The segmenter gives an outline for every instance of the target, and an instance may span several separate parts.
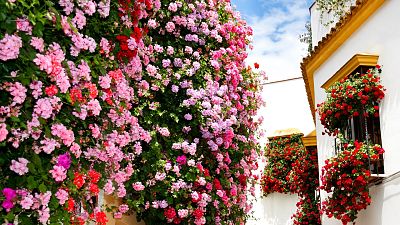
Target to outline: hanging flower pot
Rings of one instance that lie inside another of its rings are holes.
[[[342,221],[344,225],[350,222],[354,222],[356,219],[359,211],[366,208],[371,202],[371,197],[369,194],[368,181],[371,177],[370,166],[371,160],[378,160],[380,155],[385,151],[378,145],[373,145],[356,141],[346,141],[342,139],[342,145],[340,145],[340,151],[338,155],[325,161],[325,165],[322,169],[322,173],[321,180],[322,184],[320,188],[330,194],[325,201],[322,202],[322,211],[329,217],[333,217]]]
[[[326,91],[327,95],[327,100],[317,105],[317,111],[320,117],[321,124],[323,125],[327,134],[332,135],[337,135],[340,129],[345,126],[349,118],[363,114],[366,116],[379,116],[379,103],[384,97],[385,88],[380,83],[380,79],[379,75],[381,72],[380,66],[378,65],[374,68],[369,70],[364,74],[357,73],[350,75],[335,83]]]

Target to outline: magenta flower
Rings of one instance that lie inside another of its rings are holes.
[[[178,156],[176,160],[177,163],[181,165],[185,165],[187,160],[185,155],[180,155],[182,156]]]
[[[3,194],[7,200],[11,200],[17,196],[16,193],[17,192],[13,189],[9,188],[4,188],[2,191]]]
[[[14,207],[14,203],[10,200],[5,199],[7,200],[3,201],[2,206],[5,210],[6,209],[7,212],[9,212],[11,208],[12,209]]]
[[[57,166],[61,166],[68,170],[71,164],[71,158],[69,154],[68,153],[64,153],[66,154],[59,155],[57,161]]]

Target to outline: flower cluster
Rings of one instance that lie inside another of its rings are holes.
[[[368,181],[371,175],[369,167],[369,160],[377,160],[384,151],[379,145],[372,145],[356,141],[346,141],[342,139],[342,151],[336,156],[326,160],[324,167],[322,168],[321,185],[321,190],[325,190],[327,193],[331,193],[326,200],[322,202],[322,210],[326,213],[328,217],[334,217],[339,220],[345,225],[355,220],[359,211],[366,208],[371,202],[371,198],[369,194]]]
[[[378,65],[374,68],[369,70],[364,74],[357,73],[346,77],[340,81],[332,85],[327,91],[327,99],[322,103],[317,105],[317,111],[320,117],[321,124],[325,127],[325,132],[329,134],[337,135],[342,127],[343,128],[348,119],[349,118],[363,114],[366,116],[379,116],[379,103],[384,97],[384,88],[380,83],[379,75],[381,72],[380,66]]]
[[[265,196],[273,192],[298,194],[300,198],[299,202],[297,204],[297,211],[292,217],[294,220],[294,224],[320,224],[320,212],[318,206],[318,201],[315,195],[315,191],[318,186],[318,162],[316,149],[306,149],[302,142],[302,134],[292,134],[294,135],[273,137],[268,144],[266,152],[267,164],[261,181],[263,192]]]
[[[251,40],[252,30],[227,1],[141,0],[61,0],[52,2],[43,0],[0,1],[2,16],[0,20],[0,93],[0,141],[1,151],[0,199],[2,204],[0,222],[8,224],[64,224],[107,223],[105,208],[98,204],[101,192],[120,198],[124,204],[114,210],[114,218],[121,218],[122,214],[134,212],[148,224],[244,224],[251,208],[250,194],[254,194],[256,162],[260,148],[257,142],[257,128],[260,122],[253,119],[262,103],[260,92],[259,78],[262,72],[255,72],[243,62],[247,56],[246,49]]]

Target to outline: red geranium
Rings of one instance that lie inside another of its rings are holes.
[[[365,116],[379,116],[378,110],[379,110],[378,104],[384,97],[385,88],[380,83],[379,75],[381,72],[380,66],[378,66],[373,69],[368,70],[366,74],[360,74],[358,73],[348,76],[342,80],[333,84],[327,91],[327,100],[317,105],[317,111],[320,117],[321,124],[325,127],[325,132],[331,135],[337,135],[340,129],[345,126],[349,118],[362,114]]]
[[[176,216],[176,212],[174,208],[170,207],[166,209],[165,208],[164,215],[167,220],[173,220]]]
[[[79,189],[84,185],[85,181],[85,177],[84,175],[77,172],[74,173],[74,178],[73,182],[78,189]]]
[[[194,210],[192,214],[193,214],[193,216],[197,219],[201,218],[203,215],[204,214],[202,210],[198,208],[199,209]]]
[[[368,183],[371,173],[369,169],[368,158],[372,160],[378,159],[380,154],[383,154],[384,150],[379,145],[369,145],[356,141],[343,144],[342,147],[342,151],[336,156],[328,160],[326,160],[325,165],[322,169],[322,176],[321,178],[322,184],[320,188],[328,193],[333,193],[326,200],[322,202],[322,211],[329,217],[334,217],[342,221],[344,225],[350,222],[354,222],[359,211],[366,208],[371,202],[371,198],[369,194]],[[343,138],[341,142],[347,142]]]

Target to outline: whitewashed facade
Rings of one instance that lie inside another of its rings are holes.
[[[310,84],[313,80],[313,90],[309,90],[309,94],[313,95],[313,100],[309,102],[314,107],[325,100],[326,94],[321,86],[356,54],[364,54],[379,55],[378,64],[382,65],[381,81],[387,90],[384,100],[380,103],[380,126],[382,142],[382,146],[385,150],[384,160],[385,174],[382,183],[374,185],[370,188],[373,203],[365,210],[360,212],[355,224],[364,225],[392,225],[399,224],[400,192],[400,69],[400,0],[363,0],[367,2],[358,12],[351,16],[357,20],[357,14],[366,9],[372,1],[379,1],[383,2],[371,15],[356,28],[352,32],[348,37],[335,40],[339,35],[333,36],[328,46],[337,48],[321,63],[317,63],[318,67],[311,69],[304,67],[313,73],[308,75],[309,80],[306,88],[312,89]],[[319,168],[323,166],[325,160],[334,154],[334,139],[326,135],[322,135],[323,127],[319,121],[318,115],[316,115],[317,142],[319,157]],[[318,11],[315,5],[311,8],[312,16],[313,46],[319,46],[318,42],[326,35],[330,33],[329,29],[323,29]],[[342,225],[340,221],[323,216],[323,225]],[[322,59],[329,49],[325,46],[318,52],[314,53],[313,60],[318,60],[318,56]],[[340,30],[335,32],[340,34]]]

